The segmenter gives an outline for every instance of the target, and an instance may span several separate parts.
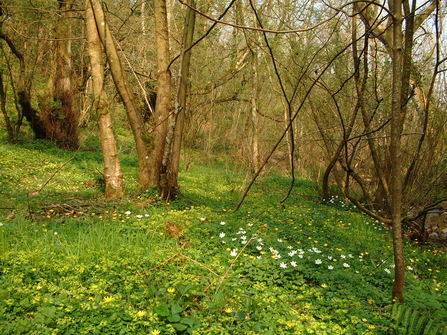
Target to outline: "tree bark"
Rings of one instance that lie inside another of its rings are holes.
[[[395,269],[392,298],[402,303],[404,299],[404,282],[405,268],[403,246],[402,217],[402,176],[401,145],[402,123],[403,118],[402,107],[402,97],[403,87],[402,83],[404,74],[403,69],[403,49],[402,26],[403,17],[402,10],[402,0],[393,0],[390,4],[391,15],[393,16],[393,33],[392,52],[393,56],[392,71],[392,86],[391,135],[390,155],[391,159],[391,211]]]
[[[167,178],[166,182],[160,183],[166,186],[166,190],[159,192],[168,200],[176,197],[179,188],[178,181],[178,177],[180,162],[180,155],[181,151],[187,98],[191,52],[190,48],[192,44],[195,26],[195,12],[189,8],[186,9],[185,22],[183,37],[183,45],[182,52],[180,56],[180,68],[178,82],[177,93],[175,99],[175,111],[169,127],[166,140],[165,155],[164,155],[162,171],[166,169],[168,173],[159,177],[163,178]],[[195,1],[193,0],[190,5],[195,6]],[[166,168],[164,166],[168,163],[170,165]]]
[[[91,5],[90,0],[86,0],[85,4],[86,10],[86,30],[88,46],[87,48],[90,58],[92,80],[93,84],[92,86],[94,101],[94,108],[96,112],[99,129],[104,162],[105,195],[107,199],[115,199],[124,197],[123,175],[120,164],[111,113],[109,109],[109,101],[104,86],[104,67],[103,50],[95,22]]]
[[[174,110],[172,94],[172,88],[171,73],[169,68],[170,60],[169,31],[167,13],[166,0],[154,0],[155,21],[156,33],[157,59],[158,74],[157,87],[157,96],[155,112],[154,129],[153,127],[154,137],[153,159],[151,162],[151,174],[150,178],[153,185],[158,185],[161,197],[166,198],[167,195],[165,191],[168,187],[167,182],[168,178],[165,176],[168,172],[167,168],[168,164],[163,164],[163,160],[165,155],[165,151],[170,115]],[[169,147],[172,144],[168,143]]]
[[[139,164],[138,181],[140,191],[146,191],[153,186],[150,177],[151,173],[149,164],[150,160],[150,136],[147,134],[141,114],[134,99],[133,93],[126,76],[112,35],[105,17],[101,0],[89,0],[92,6],[97,29],[106,54],[108,63],[110,68],[115,85],[124,104],[135,141]]]
[[[79,145],[78,130],[78,114],[73,108],[73,101],[74,91],[72,81],[71,19],[71,9],[73,4],[73,0],[58,0],[59,4],[59,18],[56,25],[54,39],[54,52],[52,61],[54,70],[51,77],[50,84],[50,91],[51,101],[46,103],[41,104],[42,117],[47,129],[49,139],[60,147],[68,149],[76,149]]]

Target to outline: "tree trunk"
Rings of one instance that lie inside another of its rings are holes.
[[[0,75],[0,108],[3,115],[7,132],[8,136],[8,141],[13,142],[15,139],[15,134],[14,129],[12,125],[11,120],[7,112],[6,107],[7,97],[3,79],[3,73],[1,70]]]
[[[94,101],[94,107],[97,115],[104,162],[105,197],[109,199],[115,199],[124,197],[123,176],[120,164],[111,113],[109,109],[109,103],[107,94],[104,88],[104,69],[103,48],[98,33],[93,14],[90,0],[86,0],[86,30],[88,45],[87,49],[90,57],[91,71],[93,85],[92,86]]]
[[[140,191],[146,191],[153,186],[150,179],[151,172],[149,163],[151,158],[149,148],[150,142],[150,138],[147,134],[141,114],[134,99],[132,90],[127,79],[119,57],[115,43],[104,15],[101,0],[90,0],[92,7],[97,28],[100,38],[105,50],[115,85],[124,104],[135,141],[139,164],[138,181]]]
[[[251,102],[251,113],[252,135],[252,139],[251,143],[252,149],[252,163],[251,169],[254,174],[259,168],[261,164],[260,157],[260,152],[259,135],[260,131],[259,124],[259,101],[260,87],[258,71],[258,50],[257,41],[252,45],[248,44],[251,51],[252,57],[252,73]],[[292,125],[289,131],[292,132]],[[294,155],[291,154],[291,160]],[[255,33],[254,36],[258,36]]]
[[[165,152],[165,148],[167,137],[168,127],[170,115],[174,110],[172,95],[172,90],[171,73],[169,69],[170,59],[169,32],[167,16],[166,0],[154,0],[156,36],[158,77],[157,84],[157,98],[156,102],[154,126],[153,130],[155,138],[154,141],[153,155],[154,159],[151,162],[151,177],[150,175],[151,184],[158,185],[159,191],[167,189],[167,178],[161,175],[168,173],[167,168],[167,164],[163,165],[163,159]],[[168,195],[163,191],[161,194],[164,198]]]
[[[50,88],[51,101],[43,101],[40,106],[43,120],[47,129],[48,139],[63,148],[70,149],[79,147],[78,130],[78,114],[73,108],[73,101],[74,91],[72,83],[72,64],[71,35],[71,9],[73,4],[73,0],[58,0],[59,4],[59,18],[55,30],[54,52],[52,61],[54,70],[52,73]]]
[[[167,174],[159,176],[162,178],[167,178],[166,182],[160,183],[166,186],[166,190],[160,190],[163,197],[167,200],[174,198],[177,194],[178,190],[178,177],[180,161],[180,156],[182,143],[188,86],[189,71],[190,67],[191,51],[188,49],[192,46],[195,24],[195,12],[187,7],[183,38],[183,45],[182,52],[180,56],[180,67],[175,105],[175,112],[172,118],[168,132],[166,141],[165,154],[163,161],[162,171],[166,170]],[[190,5],[195,6],[195,1],[193,0]],[[166,163],[170,166],[165,168]],[[173,136],[172,140],[169,138]]]
[[[405,270],[403,246],[402,217],[402,170],[401,154],[402,114],[402,95],[403,89],[402,85],[403,75],[403,49],[402,26],[403,15],[402,14],[402,0],[393,0],[390,7],[393,18],[393,40],[392,45],[393,51],[393,76],[391,123],[391,143],[390,147],[391,163],[391,206],[392,230],[394,253],[395,271],[392,297],[398,301],[403,303],[404,297],[404,278]]]

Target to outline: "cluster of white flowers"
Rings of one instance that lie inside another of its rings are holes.
[[[149,217],[150,215],[146,213],[147,214],[141,215],[143,214],[138,214],[134,216],[139,219],[140,219],[144,217]],[[127,216],[129,216],[133,213],[131,211],[127,211],[123,213]]]
[[[328,256],[323,255],[323,251],[316,247],[312,247],[306,250],[300,249],[295,249],[292,245],[287,245],[286,248],[288,249],[287,254],[292,259],[289,261],[284,260],[281,254],[281,251],[272,247],[267,248],[271,252],[271,257],[276,260],[281,259],[278,266],[283,269],[290,267],[294,268],[298,266],[298,262],[292,258],[296,257],[304,260],[306,254],[306,259],[313,261],[315,265],[320,265],[327,266],[327,270],[333,270],[336,268],[337,260],[344,260],[339,264],[346,269],[351,268],[351,264],[346,260],[355,258],[352,254],[326,255]],[[225,240],[235,242],[239,241],[244,245],[252,241],[256,244],[254,248],[261,253],[255,257],[260,260],[265,253],[263,239],[254,234],[249,239],[247,236],[247,230],[243,228],[239,228],[235,234],[240,235],[229,239],[227,237],[227,233],[223,231],[219,234],[222,243],[226,243]],[[231,257],[237,257],[241,252],[237,247],[232,249],[228,249]],[[390,265],[383,270],[390,275],[392,271],[388,267],[393,268],[395,265]],[[285,237],[276,239],[278,243],[282,243],[287,242]],[[358,256],[358,260],[362,262],[364,258],[364,253]],[[227,223],[221,220],[220,225],[224,226]],[[319,257],[312,257],[312,254],[317,254]],[[254,224],[247,224],[248,228]],[[385,264],[384,260],[380,263]],[[408,270],[412,270],[410,266]],[[207,220],[202,218],[202,221]],[[342,249],[336,249],[340,251]]]

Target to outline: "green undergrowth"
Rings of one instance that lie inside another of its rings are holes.
[[[234,210],[249,180],[245,174],[225,166],[219,168],[191,162],[180,174],[181,196],[170,204],[162,203],[153,192],[137,195],[135,182],[137,165],[134,158],[123,156],[123,168],[128,196],[120,201],[108,202],[104,200],[98,171],[102,169],[100,152],[65,152],[42,143],[24,146],[0,145],[0,333],[5,334],[409,334],[428,325],[439,334],[446,333],[447,316],[446,261],[445,250],[432,245],[419,246],[408,242],[405,247],[407,271],[404,307],[394,307],[390,298],[393,279],[393,260],[390,233],[385,227],[336,198],[324,203],[320,201],[313,182],[297,180],[289,198],[281,205],[290,183],[290,178],[263,176],[253,187],[239,211]]]

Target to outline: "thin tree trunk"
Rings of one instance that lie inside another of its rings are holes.
[[[99,128],[104,162],[105,196],[109,199],[115,199],[124,197],[123,175],[120,164],[111,113],[109,109],[109,103],[107,94],[104,88],[104,67],[103,50],[95,22],[91,5],[90,0],[86,0],[86,29],[88,45],[87,49],[90,57],[92,79],[93,85],[92,85],[94,101],[94,106],[97,116],[97,120]]]
[[[153,186],[150,179],[151,172],[149,163],[151,158],[149,147],[150,143],[150,139],[146,131],[141,114],[134,99],[132,90],[130,86],[121,63],[114,40],[104,15],[101,0],[90,0],[93,10],[95,20],[98,32],[105,51],[114,82],[126,109],[127,115],[135,140],[139,164],[138,178],[139,190],[146,191]]]
[[[259,92],[260,86],[258,74],[258,50],[256,45],[252,45],[250,48],[252,55],[252,70],[253,72],[252,77],[251,100],[251,113],[252,135],[252,171],[255,172],[259,169],[261,163],[260,160],[259,137],[259,118],[258,114],[259,110]]]
[[[155,138],[154,141],[153,155],[154,159],[151,162],[151,173],[150,180],[153,185],[158,185],[159,191],[167,189],[166,181],[166,177],[161,178],[161,175],[168,173],[167,168],[167,164],[163,167],[163,160],[166,142],[170,115],[174,110],[172,95],[172,88],[171,73],[169,69],[170,60],[169,31],[167,15],[166,0],[154,0],[155,21],[156,33],[157,57],[158,76],[157,85],[157,98],[156,102],[154,126],[153,130]],[[164,191],[160,194],[164,197],[167,196]]]
[[[392,230],[394,253],[395,271],[392,297],[402,303],[404,299],[404,282],[405,268],[403,246],[402,217],[402,169],[401,154],[402,114],[402,95],[403,89],[402,81],[404,73],[403,70],[403,49],[402,26],[403,15],[402,14],[402,0],[393,0],[390,7],[393,18],[393,77],[392,100],[391,141],[390,151],[391,159],[391,204]]]
[[[167,189],[160,192],[167,200],[174,198],[177,194],[178,190],[178,177],[180,161],[180,157],[182,142],[185,116],[189,74],[191,54],[190,48],[192,44],[195,26],[195,12],[187,7],[186,14],[183,38],[183,47],[180,59],[180,67],[177,92],[175,104],[175,114],[172,118],[166,141],[165,154],[163,161],[162,171],[165,170],[165,165],[168,164],[170,165],[166,168],[167,174],[160,176],[162,178],[167,178],[166,183],[160,183],[166,185]],[[195,1],[193,0],[190,5],[195,6]],[[173,135],[173,140],[169,139]]]
[[[6,92],[3,79],[3,72],[0,72],[0,109],[3,115],[7,131],[9,141],[12,142],[15,140],[14,129],[12,126],[10,117],[9,116],[6,109],[6,103],[7,99],[6,96]]]

